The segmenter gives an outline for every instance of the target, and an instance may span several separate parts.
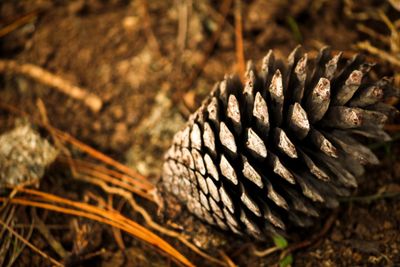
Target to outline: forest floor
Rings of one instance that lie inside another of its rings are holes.
[[[66,1],[0,1],[0,61],[14,60],[19,64],[32,64],[87,92],[96,96],[96,102],[69,95],[46,83],[43,74],[36,77],[22,71],[6,71],[0,67],[0,134],[14,127],[22,116],[29,118],[35,127],[45,126],[50,136],[63,136],[47,129],[58,128],[97,150],[94,155],[104,154],[131,167],[153,184],[160,178],[163,156],[174,133],[181,128],[189,114],[197,108],[216,83],[228,73],[237,73],[240,69],[235,42],[238,34],[235,13],[239,11],[242,16],[244,57],[258,64],[270,48],[279,57],[285,57],[300,43],[306,51],[315,51],[327,45],[350,56],[357,52],[365,52],[371,60],[378,63],[371,75],[394,76],[394,84],[400,88],[400,13],[398,1],[335,1],[303,1],[259,0],[247,1],[238,8],[237,1],[200,1],[182,0],[168,1],[88,0]],[[349,199],[336,211],[327,216],[334,219],[327,232],[310,245],[293,252],[293,266],[400,266],[400,124],[393,123],[388,130],[393,137],[393,142],[371,145],[383,164],[369,168],[353,198]],[[34,246],[65,265],[76,266],[163,266],[176,264],[165,253],[146,243],[99,222],[45,210],[15,206],[14,230],[25,236]],[[87,180],[74,178],[64,162],[58,160],[50,168],[40,182],[39,190],[65,198],[96,205],[110,205],[148,228],[141,216],[129,209],[121,197],[110,198],[106,192]],[[257,258],[248,247],[249,241],[234,240],[232,247],[225,243],[222,253],[212,255],[228,264],[227,257],[240,266],[270,266],[279,262],[279,253]],[[25,247],[15,262],[14,266],[49,266],[48,259]],[[202,266],[217,264],[206,260],[176,240],[154,230],[193,263]],[[137,198],[137,202],[148,209],[154,220],[158,221],[155,206],[143,198]],[[0,259],[10,261],[10,243],[4,252],[5,242],[0,241]],[[70,155],[79,159],[87,159],[87,155],[69,143]],[[312,236],[288,238],[289,245]],[[274,244],[256,243],[259,250]],[[310,232],[320,232],[323,222]],[[5,209],[0,209],[0,220],[7,221],[1,213]],[[28,236],[30,225],[34,225],[32,234]]]

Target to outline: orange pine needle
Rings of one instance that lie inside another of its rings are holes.
[[[118,187],[125,189],[138,195],[152,202],[156,202],[153,196],[148,193],[150,189],[143,189],[140,183],[136,183],[133,185],[125,182],[108,174],[105,172],[97,170],[87,167],[86,163],[82,164],[83,161],[80,162],[72,159],[70,163],[75,167],[75,171],[79,174],[86,175],[112,184]],[[155,187],[153,186],[151,189]]]
[[[67,214],[84,217],[96,221],[118,228],[162,250],[172,257],[186,266],[194,266],[190,261],[164,240],[157,235],[142,226],[113,210],[108,211],[85,203],[76,202],[71,200],[65,199],[46,193],[34,190],[21,188],[19,191],[41,197],[43,200],[52,201],[61,204],[65,204],[78,209],[74,209],[62,207],[52,204],[28,200],[23,198],[18,198],[8,199],[4,197],[0,198],[0,202],[10,201],[9,203],[40,208]]]
[[[120,171],[151,185],[152,185],[147,179],[146,177],[138,173],[132,169],[127,166],[122,164],[106,155],[84,143],[73,137],[67,133],[55,128],[51,128],[55,131],[56,137],[73,145],[82,151],[87,153],[94,158],[95,158],[114,167]]]
[[[145,184],[132,178],[132,177],[127,174],[116,171],[108,168],[102,165],[79,159],[73,159],[72,162],[79,167],[90,169],[106,174],[126,183],[130,184],[133,186],[138,187],[146,191],[154,189],[154,185],[153,184],[145,183]],[[65,157],[61,157],[61,161],[70,162]]]
[[[244,56],[243,37],[242,21],[241,8],[241,0],[236,0],[235,3],[235,30],[236,52],[236,57],[238,70],[241,81],[244,82],[245,72],[245,60]]]

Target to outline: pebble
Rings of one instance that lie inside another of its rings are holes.
[[[122,21],[123,28],[128,31],[132,31],[136,28],[138,27],[139,18],[134,16],[126,16]]]

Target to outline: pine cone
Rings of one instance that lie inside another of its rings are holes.
[[[250,62],[248,68],[244,87],[237,77],[231,75],[215,86],[214,90],[187,122],[186,127],[175,135],[173,144],[166,154],[163,169],[162,185],[185,205],[188,210],[207,222],[224,230],[260,238],[269,233],[284,233],[288,227],[308,227],[318,218],[324,208],[338,207],[338,198],[348,196],[357,185],[357,178],[363,174],[365,164],[378,164],[378,159],[369,148],[361,143],[373,139],[385,142],[391,138],[382,129],[389,115],[395,109],[383,103],[384,99],[394,92],[389,79],[384,78],[378,81],[371,81],[367,74],[373,65],[365,62],[364,57],[357,55],[345,62],[340,53],[332,57],[329,48],[321,49],[316,60],[309,60],[307,54],[301,54],[299,46],[289,55],[287,65],[275,59],[271,50],[263,60],[261,71],[257,72]]]

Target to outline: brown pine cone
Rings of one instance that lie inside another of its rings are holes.
[[[290,55],[286,64],[274,58],[271,50],[263,60],[261,70],[257,71],[251,63],[248,67],[245,86],[234,76],[229,76],[217,85],[198,110],[191,116],[184,129],[176,133],[171,147],[166,154],[163,169],[162,185],[193,213],[205,221],[222,229],[262,239],[268,233],[284,233],[288,226],[308,227],[317,219],[324,208],[338,207],[338,198],[349,195],[352,189],[357,188],[357,178],[363,174],[365,164],[378,164],[378,159],[364,143],[370,139],[386,141],[391,139],[382,129],[389,115],[397,110],[385,104],[383,100],[396,93],[387,77],[373,82],[367,74],[374,64],[366,63],[362,56],[357,55],[347,62],[341,58],[341,53],[332,56],[328,48],[321,49],[316,60],[309,60],[307,54],[301,54],[299,46]]]

